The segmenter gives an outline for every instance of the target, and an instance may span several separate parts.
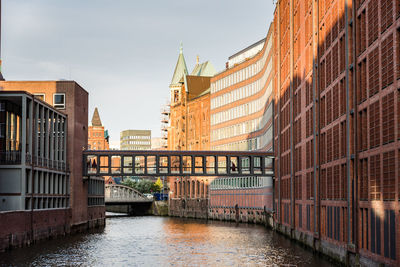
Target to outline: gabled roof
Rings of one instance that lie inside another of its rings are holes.
[[[180,53],[178,59],[173,76],[171,81],[171,85],[179,85],[179,82],[181,79],[185,74],[188,74],[188,72],[185,60],[183,54],[182,44],[180,48]]]
[[[92,126],[102,126],[101,120],[99,114],[97,107],[96,107],[94,111],[93,116],[91,122]]]
[[[185,75],[185,88],[188,93],[188,99],[191,100],[205,94],[208,89],[209,91],[210,85],[210,77],[200,76],[189,75]]]
[[[207,61],[205,62],[200,64],[196,64],[192,72],[191,71],[191,75],[200,76],[212,77],[213,76],[216,74],[216,71],[214,67],[211,62]]]

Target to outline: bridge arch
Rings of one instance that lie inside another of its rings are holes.
[[[148,198],[138,191],[130,187],[124,185],[116,184],[106,184],[105,187],[105,203],[108,204],[121,204],[126,203],[147,202],[151,202],[152,200]]]

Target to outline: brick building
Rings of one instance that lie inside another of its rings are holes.
[[[174,74],[170,86],[171,94],[170,117],[171,122],[168,131],[168,150],[209,150],[209,140],[210,126],[209,122],[210,114],[210,77],[215,74],[215,70],[210,62],[199,63],[199,58],[190,76],[188,73],[183,53],[181,48]],[[177,216],[207,218],[208,194],[209,178],[203,177],[169,177],[170,195],[170,215]],[[184,160],[184,165],[189,168],[193,164],[202,164],[199,162],[192,162]]]
[[[260,151],[273,151],[273,145],[273,55],[272,51],[273,34],[271,26],[266,38],[255,43],[230,57],[225,70],[214,76],[211,81],[211,150]],[[273,211],[272,201],[273,185],[272,177],[232,177],[226,178],[217,178],[211,183],[209,212],[209,216],[213,218],[223,218],[231,220],[250,221],[262,221],[266,219],[265,215]],[[245,161],[240,164],[245,168],[249,163]]]
[[[108,132],[104,127],[102,124],[99,113],[97,107],[96,107],[93,114],[91,122],[91,125],[88,126],[88,150],[109,150],[109,137]],[[112,178],[108,176],[104,176],[104,181],[106,184],[115,183],[113,179]],[[113,161],[116,162],[115,158]]]
[[[69,199],[70,225],[71,229],[79,229],[105,223],[104,188],[104,180],[95,178],[85,181],[82,176],[82,151],[88,147],[88,93],[77,83],[73,81],[0,81],[0,87],[5,91],[26,91],[67,115],[67,143],[66,148],[67,160],[69,167],[69,180],[68,191],[70,195]],[[44,113],[43,116],[48,116]]]
[[[277,180],[275,184],[276,228],[285,233],[343,262],[354,263],[356,254],[360,254],[360,262],[366,265],[381,262],[394,266],[400,264],[400,231],[399,180],[400,167],[399,156],[400,103],[399,99],[400,77],[400,2],[392,0],[368,0],[298,1],[280,0],[277,4],[274,16],[274,56],[275,132],[276,174]]]
[[[69,185],[69,164],[66,147],[67,141],[67,115],[44,102],[25,92],[2,91],[0,93],[0,199],[0,211],[33,210],[46,210],[56,208],[64,209],[66,214],[70,215],[68,211],[70,194],[68,189]],[[66,224],[69,220],[66,216],[61,219]],[[49,134],[48,129],[52,129],[53,134]]]
[[[88,128],[88,149],[91,150],[109,150],[109,139],[108,132],[104,127],[102,124],[99,113],[97,107],[96,107],[93,114],[92,118],[91,123]]]

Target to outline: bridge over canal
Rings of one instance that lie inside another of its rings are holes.
[[[83,177],[98,176],[198,176],[216,176],[220,177],[229,176],[274,176],[273,163],[274,157],[273,152],[225,151],[163,151],[149,150],[122,151],[118,150],[102,151],[88,151],[83,151],[83,159],[84,163],[83,172]]]

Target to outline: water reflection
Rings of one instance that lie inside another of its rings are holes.
[[[155,217],[108,218],[106,228],[102,231],[89,234],[71,236],[66,238],[41,242],[33,247],[13,250],[0,255],[0,265],[24,266],[28,265],[37,266],[112,266],[210,266],[259,266],[292,264],[298,266],[332,266],[328,262],[284,238],[280,235],[266,229],[261,226],[229,223],[213,221],[200,221]]]

